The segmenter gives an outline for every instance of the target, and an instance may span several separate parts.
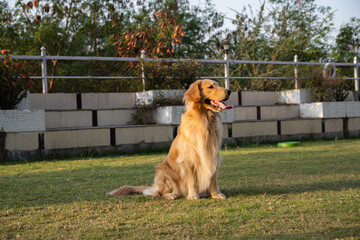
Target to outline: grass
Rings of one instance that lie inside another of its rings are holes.
[[[151,185],[156,165],[164,159],[164,153],[123,156],[112,156],[87,159],[75,159],[52,161],[36,161],[28,163],[0,164],[0,239],[337,239],[360,239],[360,140],[328,141],[304,142],[300,147],[290,148],[278,148],[274,145],[249,146],[233,148],[222,151],[223,160],[219,181],[220,189],[229,198],[225,200],[202,199],[193,202],[183,199],[173,201],[137,195],[121,197],[108,197],[106,193],[124,184],[143,185]]]

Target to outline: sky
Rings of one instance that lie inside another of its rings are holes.
[[[315,0],[315,4],[323,6],[330,6],[335,13],[334,16],[334,27],[333,36],[336,36],[341,25],[343,25],[349,22],[351,17],[356,17],[360,18],[360,0]],[[212,0],[213,4],[215,4],[217,10],[225,14],[226,17],[234,19],[236,14],[234,11],[230,10],[230,8],[234,9],[237,11],[241,12],[244,6],[252,5],[251,6],[254,12],[258,11],[260,8],[260,0]],[[235,27],[231,24],[231,20],[225,19],[225,27],[231,30]],[[189,0],[193,5],[200,4],[205,0]]]

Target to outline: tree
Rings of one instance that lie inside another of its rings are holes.
[[[131,23],[123,33],[113,35],[116,42],[118,56],[139,56],[141,50],[146,50],[148,56],[155,57],[203,57],[206,55],[213,55],[212,51],[213,39],[214,33],[220,29],[223,24],[223,15],[217,12],[210,0],[205,0],[205,8],[196,7],[191,5],[188,0],[164,0],[156,1],[152,0],[143,5],[139,11],[134,10],[131,15]]]
[[[356,18],[355,17],[351,18],[349,23],[345,23],[347,24],[341,26],[338,34],[336,38],[336,45],[334,50],[336,59],[340,60],[338,61],[352,62],[354,57],[358,55],[359,54],[360,46],[360,18]]]
[[[317,6],[313,0],[294,1],[288,0],[269,0],[269,7],[266,9],[267,3],[263,1],[259,10],[255,15],[250,5],[249,7],[249,13],[245,7],[241,12],[236,11],[237,15],[233,22],[237,27],[236,31],[229,35],[229,39],[234,43],[233,53],[233,57],[238,59],[257,60],[286,61],[293,61],[295,55],[297,55],[301,61],[309,61],[317,59],[327,55],[328,44],[326,40],[331,30],[333,15],[330,7]],[[242,65],[233,70],[241,76],[286,76],[289,69],[285,67],[276,67],[272,65],[265,66],[252,64],[250,65]],[[262,81],[260,82],[253,82],[245,87],[263,89],[286,88],[284,81]]]
[[[117,54],[123,56],[139,57],[141,49],[147,49],[149,54],[160,57],[202,57],[206,55],[211,55],[212,34],[221,27],[223,16],[216,11],[210,0],[206,0],[205,7],[201,8],[191,5],[188,0],[109,0],[105,1],[95,0],[49,0],[45,2],[37,0],[18,0],[14,9],[9,9],[6,0],[0,0],[0,15],[3,25],[0,29],[0,43],[2,48],[9,49],[12,54],[40,55],[40,48],[45,45],[47,55],[61,56],[65,55],[78,56],[88,55],[105,56],[115,56],[118,48],[125,43],[131,47],[126,53]],[[76,75],[100,75],[107,71],[108,65],[97,62],[89,62],[85,63],[53,60],[48,63],[48,75]],[[81,91],[98,91],[103,88],[108,89],[119,90],[119,84],[113,85],[104,80],[77,80],[69,84],[67,80],[49,78],[49,91],[62,91],[66,92]],[[27,66],[30,75],[41,75],[39,61],[27,61],[23,64]],[[41,80],[33,80],[33,92],[41,90]],[[134,39],[138,41],[135,45],[131,45]],[[122,74],[111,71],[114,76]],[[128,83],[120,87],[127,87]]]
[[[100,55],[115,56],[115,48],[110,40],[111,34],[121,31],[128,23],[128,13],[134,4],[123,1],[109,0],[110,1],[89,0],[67,0],[63,1],[55,0],[50,0],[44,3],[37,0],[26,2],[18,0],[15,7],[15,11],[8,27],[14,29],[15,38],[19,40],[16,45],[9,48],[14,54],[24,54],[39,55],[41,46],[46,47],[47,55],[71,55],[75,56],[82,55]],[[91,66],[81,66],[77,64],[67,64],[63,62],[61,68],[58,68],[59,61],[53,59],[47,72],[51,75],[56,75],[60,72],[64,75],[75,74],[80,70],[87,75],[95,75],[93,71],[101,72],[101,65]],[[50,92],[54,86],[54,79],[50,79],[49,88]],[[57,80],[57,90],[66,91],[60,87],[61,80]],[[84,84],[78,81],[70,86],[79,87]],[[34,85],[41,89],[39,82],[34,81]],[[8,35],[1,33],[0,37],[3,39]],[[95,82],[87,81],[88,85],[94,84],[98,86]],[[7,34],[11,31],[6,30]],[[73,67],[77,65],[78,69]],[[36,72],[31,75],[37,75]]]
[[[1,23],[0,28],[0,49],[9,49],[7,50],[15,49],[16,46],[19,46],[18,42],[18,38],[17,29],[11,24],[12,22],[14,13],[12,11],[9,7],[7,1],[3,0],[4,1],[0,1],[0,19]]]
[[[117,50],[117,56],[130,57],[139,56],[141,50],[145,50],[149,56],[156,57],[173,57],[175,46],[176,44],[180,44],[185,33],[182,24],[178,22],[178,18],[173,14],[178,10],[177,1],[167,1],[167,2],[159,4],[155,2],[149,2],[148,7],[142,7],[139,14],[133,12],[132,17],[136,20],[126,28],[128,29],[120,35],[115,35]]]

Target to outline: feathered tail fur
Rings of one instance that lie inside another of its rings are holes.
[[[144,194],[144,191],[150,189],[150,187],[146,186],[123,186],[118,189],[116,189],[109,193],[112,196],[117,196],[133,194]]]

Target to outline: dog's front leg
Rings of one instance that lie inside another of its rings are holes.
[[[195,177],[193,174],[189,174],[187,178],[186,186],[187,188],[187,194],[186,198],[190,200],[193,200],[200,199],[200,197],[198,191],[196,190],[195,183],[196,182]]]
[[[217,199],[226,199],[226,196],[219,191],[218,185],[218,181],[217,172],[215,172],[211,179],[210,186],[210,193],[212,198]]]

